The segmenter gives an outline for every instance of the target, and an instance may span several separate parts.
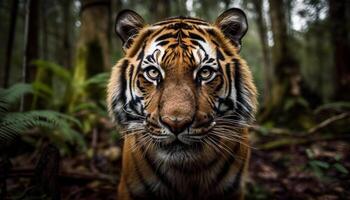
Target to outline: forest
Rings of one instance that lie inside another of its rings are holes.
[[[220,13],[232,7],[242,8],[248,18],[249,29],[242,41],[241,57],[245,59],[253,73],[254,81],[258,89],[259,108],[254,124],[250,126],[250,134],[252,150],[245,199],[304,199],[333,200],[350,199],[350,9],[350,1],[344,0],[114,0],[0,0],[0,98],[0,199],[64,199],[68,200],[93,199],[115,199],[121,169],[122,135],[115,127],[108,115],[106,104],[106,88],[112,67],[123,55],[122,44],[115,32],[115,20],[119,10],[128,9],[136,11],[150,24],[172,16],[191,16],[214,22]]]

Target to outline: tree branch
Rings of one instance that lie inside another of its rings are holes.
[[[344,119],[349,118],[350,116],[350,112],[345,112],[347,113],[344,113],[337,115],[331,117],[323,121],[319,124],[311,128],[306,132],[309,134],[311,134],[317,132],[319,130],[328,126],[334,122]]]
[[[305,131],[294,131],[289,129],[279,128],[265,128],[259,125],[253,125],[249,128],[252,130],[261,133],[271,133],[277,135],[290,135],[303,137],[310,134],[316,133],[316,132],[329,126],[335,122],[345,119],[350,117],[350,112],[346,112],[338,115],[333,116],[325,120],[311,128]]]

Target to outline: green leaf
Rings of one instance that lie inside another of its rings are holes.
[[[283,110],[286,111],[290,110],[295,104],[295,100],[291,98],[289,99],[287,99],[284,105]]]
[[[40,96],[48,98],[53,96],[53,92],[52,88],[41,82],[35,81],[37,82],[32,83],[34,90],[37,91]]]
[[[22,96],[29,93],[33,93],[34,91],[31,85],[29,84],[18,83],[7,89],[0,89],[0,120],[4,113],[8,111],[11,107],[12,106],[17,103]]]
[[[312,167],[311,165],[312,171],[316,176],[320,178],[324,177],[324,173],[321,168],[315,165],[312,165]]]
[[[73,143],[77,143],[81,148],[85,148],[85,142],[81,134],[72,128],[72,124],[77,125],[80,129],[82,126],[80,121],[75,118],[71,116],[60,113],[55,111],[47,110],[43,110],[39,111],[30,111],[22,113],[18,112],[12,113],[7,113],[3,118],[0,123],[0,145],[6,145],[10,143],[18,136],[22,134],[27,130],[31,128],[36,127],[46,128],[50,130],[56,130],[60,132],[60,136],[64,138],[68,142]]]
[[[297,101],[299,104],[300,105],[306,108],[310,107],[309,106],[308,102],[306,102],[308,101],[303,98],[301,97],[300,96],[297,100]]]
[[[348,174],[349,172],[344,166],[339,163],[335,163],[333,166],[336,170],[344,174]]]
[[[95,75],[87,80],[85,81],[84,86],[96,85],[100,87],[106,87],[108,81],[110,76],[110,73],[98,73],[100,74]]]
[[[47,70],[52,72],[54,76],[56,76],[66,80],[72,80],[72,76],[70,72],[62,66],[59,65],[55,63],[43,60],[35,60],[37,61],[33,61],[33,64],[40,68],[43,68]]]
[[[308,158],[311,159],[309,158],[314,158],[314,154],[311,149],[307,148],[305,151]]]
[[[318,160],[312,160],[311,162],[310,160],[310,164],[313,166],[316,166],[324,169],[328,169],[330,166],[330,164],[326,162]]]
[[[342,159],[342,155],[338,154],[336,154],[334,158],[336,161],[340,161]]]

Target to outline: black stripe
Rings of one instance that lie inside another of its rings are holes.
[[[233,54],[229,49],[228,50],[226,44],[223,49],[223,50],[226,55],[230,57],[234,55]]]
[[[142,48],[140,52],[137,57],[137,60],[143,60],[144,54],[144,50],[146,45],[145,43],[142,47]]]
[[[147,30],[147,31],[140,35],[136,37],[138,41],[140,41],[134,49],[136,50],[131,51],[130,56],[130,57],[134,57],[139,50],[141,45],[142,44],[143,44],[143,48],[142,48],[141,52],[143,52],[145,44],[146,44],[147,38],[155,31],[151,30]]]
[[[147,55],[145,59],[151,63],[154,63],[155,61],[153,55],[148,55],[148,57]]]
[[[236,97],[237,98],[236,100],[241,103],[245,106],[248,108],[250,107],[248,106],[246,106],[245,103],[245,102],[242,96],[242,88],[241,81],[240,64],[238,60],[237,59],[233,59],[233,61],[235,66],[234,83],[235,81]],[[237,104],[237,108],[238,110],[242,110],[244,109],[241,104]],[[243,114],[243,116],[245,112],[244,112],[240,114]]]
[[[177,30],[181,29],[188,30],[192,30],[193,28],[194,27],[190,25],[182,22],[177,23],[171,24],[166,27],[165,28],[169,30]]]
[[[137,195],[132,192],[134,191],[132,191],[130,186],[129,183],[128,184],[126,180],[123,175],[122,179],[123,178],[125,183],[126,189],[128,193],[128,196],[132,197],[130,198],[132,199],[136,199],[136,197]]]
[[[225,99],[219,98],[219,108],[216,108],[217,115],[221,116],[225,114],[227,111],[235,109],[234,108],[234,104],[232,100],[232,99],[227,98]],[[223,104],[227,106],[228,108],[226,110],[222,111],[220,109],[221,104]],[[238,116],[234,116],[230,117],[230,119],[239,120],[237,117]]]
[[[207,63],[211,63],[215,61],[215,59],[214,58],[210,58],[207,62]],[[207,54],[206,53],[206,55],[207,55]]]
[[[222,87],[224,83],[224,81],[222,77],[220,76],[215,77],[212,81],[209,82],[211,82],[217,79],[218,78],[220,78],[220,83],[216,86],[215,91],[219,91]]]
[[[160,36],[155,40],[156,42],[167,39],[172,38],[177,38],[177,35],[172,33],[167,33],[165,34]]]
[[[132,158],[135,165],[135,168],[136,174],[145,191],[147,195],[150,199],[155,199],[155,196],[152,190],[150,185],[148,184],[140,170],[137,163],[138,163],[138,162],[133,153],[131,153]]]
[[[159,29],[154,31],[154,32],[151,36],[151,38],[156,38],[160,33],[161,35],[164,30],[163,28],[159,28]]]
[[[126,101],[126,97],[124,92],[126,91],[126,86],[127,84],[126,77],[127,79],[126,74],[126,70],[129,64],[129,61],[128,60],[124,60],[121,66],[119,67],[121,67],[120,78],[121,82],[120,89],[120,94],[119,99],[124,105]]]
[[[170,20],[166,21],[162,21],[152,24],[152,26],[158,26],[165,25],[177,22],[177,20]]]
[[[214,29],[206,29],[207,33],[213,38],[217,39],[218,37],[217,32],[214,31]]]
[[[191,43],[195,45],[200,46],[198,47],[204,51],[206,50],[203,48],[203,47],[199,42],[195,40],[191,40]]]
[[[189,36],[192,40],[193,39],[199,40],[205,42],[205,39],[201,36],[197,34],[190,32],[189,31]]]
[[[201,28],[197,26],[194,26],[195,29],[202,34],[205,34],[204,30]]]
[[[252,112],[252,108],[248,102],[243,97],[243,95],[248,95],[250,94],[245,94],[247,91],[246,92],[242,91],[244,88],[244,86],[242,84],[242,79],[240,71],[240,65],[239,60],[235,59],[233,59],[233,60],[235,67],[235,76],[234,74],[235,81],[235,85],[237,96],[237,101],[240,102],[236,106],[237,111],[242,111],[239,116],[241,116],[240,120],[241,119],[247,119],[251,118],[250,113]]]
[[[128,79],[129,77],[128,81],[129,79],[129,91],[130,89],[129,93],[130,91],[130,95],[132,99],[133,101],[134,99],[132,92],[132,82],[133,78],[132,80],[133,74],[133,73],[135,66],[132,64],[131,63],[129,70]]]
[[[240,185],[241,181],[244,168],[244,164],[242,164],[242,165],[237,173],[234,181],[233,184],[229,185],[231,186],[226,188],[224,190],[223,196],[226,197],[236,195],[240,188]]]
[[[126,110],[130,110],[129,109],[134,113],[136,113],[136,115],[141,115],[143,114],[139,112],[136,107],[137,107],[137,105],[141,103],[140,100],[140,98],[136,99],[135,99],[131,101],[126,105],[128,105],[127,107],[128,109]],[[140,119],[140,118],[136,116],[132,116],[136,119]],[[141,111],[142,113],[142,110]]]
[[[168,41],[161,41],[163,42],[159,42],[158,45],[160,46],[164,46],[170,42]]]
[[[218,48],[220,46],[216,41],[212,39],[211,41],[215,44],[213,45],[216,45]]]
[[[166,50],[161,59],[163,61],[164,61],[166,56],[168,55],[170,51],[168,50]]]
[[[226,176],[230,169],[232,165],[235,161],[236,160],[235,157],[230,155],[229,159],[225,161],[222,167],[221,168],[221,169],[216,177],[216,180],[214,185],[212,186],[216,185],[215,186],[219,185]],[[236,144],[235,149],[234,147],[234,152],[231,154],[236,154],[239,149],[239,144]]]
[[[141,150],[145,155],[145,159],[148,164],[148,165],[156,176],[164,185],[165,186],[169,189],[174,190],[173,186],[170,181],[167,177],[166,174],[162,173],[158,166],[155,163],[153,159],[152,159],[147,151],[145,151],[145,149],[144,145],[141,145]]]
[[[218,41],[222,43],[224,43],[220,38],[217,32],[213,29],[207,29],[207,33],[213,37],[211,38],[215,38]],[[212,40],[217,46],[221,46],[224,47],[223,50],[225,54],[229,56],[233,56],[233,53],[226,47],[229,47],[225,44],[220,45],[218,44],[213,40]]]
[[[141,104],[140,99],[135,99],[132,92],[132,86],[133,76],[133,72],[135,68],[136,67],[132,64],[131,63],[128,76],[129,78],[129,91],[131,98],[132,98],[130,102],[127,103],[127,108],[129,109],[138,115],[142,115],[137,108],[136,109],[137,104]],[[126,114],[129,120],[132,119],[138,119],[138,117],[133,116],[129,116],[131,115],[127,113],[128,114]],[[141,108],[141,112],[143,112],[142,110]]]
[[[232,82],[230,81],[232,81],[231,74],[230,64],[228,62],[225,66],[227,78],[228,78],[228,84],[229,82],[228,91],[229,89],[228,93],[228,97],[230,97],[231,93]]]
[[[170,49],[175,49],[178,45],[178,43],[174,43],[176,44],[172,44],[167,47]]]
[[[198,25],[202,25],[209,26],[210,24],[204,21],[198,21],[190,20],[186,20],[185,22]]]
[[[146,93],[147,91],[145,90],[147,89],[142,86],[141,85],[140,80],[139,82],[139,78],[136,82],[137,86],[142,93]],[[140,76],[142,76],[141,74]]]
[[[144,59],[145,54],[144,52],[146,44],[146,42],[142,47],[142,48],[137,58],[137,60],[138,60],[140,61],[137,66],[136,73],[139,72],[141,68],[142,62]]]
[[[225,59],[222,52],[220,52],[222,51],[218,49],[220,48],[216,48],[217,57],[217,61],[219,64],[219,60],[225,60]]]
[[[236,91],[237,95],[237,100],[241,102],[242,98],[241,92],[242,94],[241,87],[241,79],[240,68],[240,64],[237,59],[233,59],[234,66],[235,66],[234,70],[234,74],[235,88],[237,92]]]
[[[125,59],[120,66],[116,66],[116,67],[120,67],[121,69],[119,76],[120,84],[119,93],[114,99],[112,103],[113,108],[115,109],[115,107],[119,104],[120,104],[124,105],[126,102],[126,98],[125,94],[126,88],[127,83],[125,73],[129,63],[129,61]],[[117,111],[119,112],[114,113],[116,118],[119,122],[124,122],[126,121],[125,116],[125,112],[121,112]]]

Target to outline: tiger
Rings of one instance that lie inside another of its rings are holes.
[[[124,55],[112,69],[107,89],[107,102],[108,110],[123,138],[122,168],[116,199],[123,200],[150,199],[181,199],[185,200],[200,199],[243,199],[251,147],[249,143],[248,128],[253,121],[257,108],[257,92],[250,70],[245,61],[240,57],[241,41],[248,29],[247,17],[240,8],[231,8],[219,15],[214,23],[191,17],[173,17],[148,25],[141,16],[132,10],[123,10],[116,16],[115,31],[121,40]]]

